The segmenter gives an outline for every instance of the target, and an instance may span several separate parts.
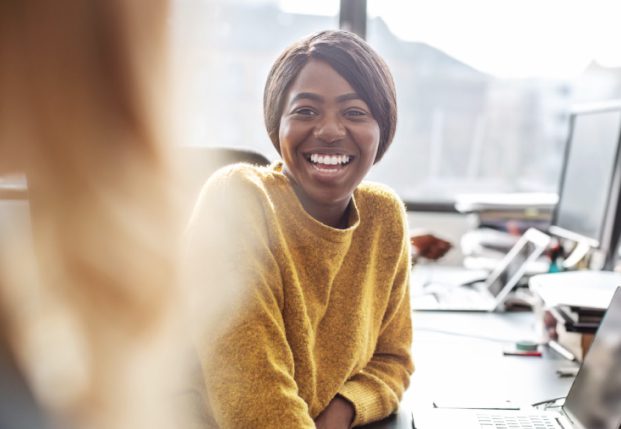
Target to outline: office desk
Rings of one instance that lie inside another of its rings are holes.
[[[502,356],[503,347],[513,345],[516,341],[533,338],[535,319],[533,314],[528,312],[514,313],[450,313],[418,312],[413,315],[414,331],[413,354],[416,369],[397,414],[382,421],[363,426],[368,429],[412,429],[411,412],[431,407],[433,401],[498,403],[507,400],[520,406],[566,395],[574,378],[559,378],[556,369],[578,365],[561,357],[551,350],[543,348],[543,357]]]

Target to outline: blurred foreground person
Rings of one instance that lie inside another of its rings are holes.
[[[4,0],[0,4],[0,174],[25,173],[28,183],[28,216],[4,216],[0,246],[0,425],[1,429],[50,427],[102,429],[172,428],[167,411],[169,381],[174,377],[173,338],[177,338],[177,227],[176,208],[171,197],[175,184],[163,141],[167,141],[167,83],[166,34],[167,2],[162,0],[137,1],[115,0]]]

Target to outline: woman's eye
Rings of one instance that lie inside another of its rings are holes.
[[[366,112],[356,109],[351,109],[345,112],[346,116],[357,118],[359,118],[365,116],[366,116]]]
[[[293,113],[296,115],[305,116],[314,116],[317,114],[316,113],[313,109],[307,108],[298,108],[300,109],[295,109]]]

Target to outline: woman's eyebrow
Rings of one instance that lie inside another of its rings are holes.
[[[307,99],[315,101],[321,102],[325,101],[324,97],[315,93],[309,92],[301,92],[294,95],[289,103],[293,103],[299,100],[303,99]],[[347,94],[340,95],[336,97],[336,101],[340,103],[343,102],[353,100],[359,100],[362,98],[356,93],[345,93]]]
[[[341,102],[353,100],[361,100],[361,97],[356,93],[348,93],[346,94],[341,95],[337,97],[336,96],[336,101],[339,102]]]
[[[293,103],[301,99],[308,99],[316,101],[323,102],[324,98],[321,96],[315,93],[306,92],[302,92],[294,95],[295,96],[291,99],[290,103]]]

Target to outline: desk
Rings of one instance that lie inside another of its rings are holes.
[[[363,426],[367,429],[412,429],[411,412],[431,407],[434,400],[458,401],[463,400],[493,403],[508,400],[519,406],[566,395],[574,378],[558,378],[556,369],[577,365],[561,357],[551,350],[543,348],[543,357],[528,357],[502,356],[502,348],[518,340],[532,338],[535,321],[534,315],[530,312],[510,313],[450,313],[418,312],[413,315],[414,331],[413,354],[416,369],[397,414],[379,422]]]

